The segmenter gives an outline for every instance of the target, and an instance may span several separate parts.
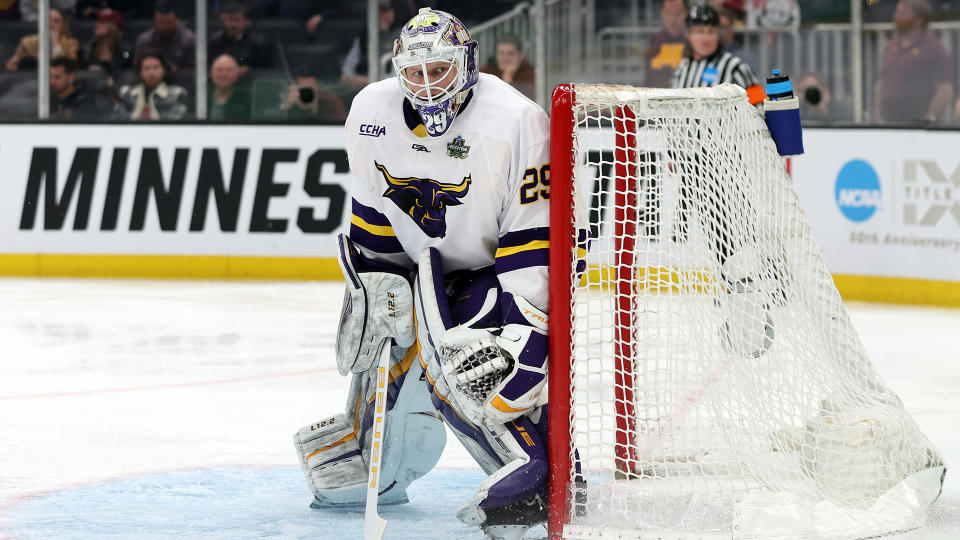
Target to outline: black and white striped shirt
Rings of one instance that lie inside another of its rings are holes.
[[[671,76],[671,88],[707,87],[729,82],[746,89],[761,84],[752,69],[740,58],[722,49],[720,49],[709,57],[698,60],[688,56],[683,59]]]

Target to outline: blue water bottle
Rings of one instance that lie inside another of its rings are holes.
[[[765,119],[780,156],[788,157],[803,154],[802,130],[799,112],[799,100],[794,95],[792,85],[787,74],[782,74],[779,69],[774,69],[771,76],[767,77],[766,86],[766,98],[764,102]]]

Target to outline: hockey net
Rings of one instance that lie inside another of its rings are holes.
[[[743,89],[729,85],[703,89],[659,90],[597,85],[562,85],[556,89],[552,108],[550,453],[551,459],[550,538],[861,538],[917,528],[924,522],[926,507],[938,496],[944,469],[938,453],[872,367],[817,248],[786,171],[760,113],[747,103]]]

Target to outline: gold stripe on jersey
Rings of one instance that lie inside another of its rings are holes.
[[[495,256],[498,257],[503,257],[524,251],[549,248],[549,241],[543,240],[536,240],[523,245],[510,247],[505,247],[497,249]]]
[[[396,237],[396,234],[391,226],[375,225],[369,224],[360,217],[354,214],[351,218],[351,224],[356,226],[376,236],[383,236]]]

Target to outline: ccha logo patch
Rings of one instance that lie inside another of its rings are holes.
[[[359,130],[359,135],[376,137],[380,137],[381,135],[385,135],[386,131],[384,126],[375,125],[371,124],[361,124]]]
[[[461,199],[466,196],[471,182],[471,177],[467,176],[458,184],[445,184],[429,178],[423,179],[414,177],[398,178],[391,175],[383,165],[375,162],[375,166],[379,170],[389,187],[382,195],[392,201],[406,214],[411,218],[426,235],[432,238],[443,238],[446,234],[445,216],[447,207],[461,205]]]
[[[841,169],[837,177],[835,185],[835,199],[838,207],[847,219],[856,222],[863,222],[872,217],[879,208],[882,201],[879,178],[873,167],[864,160],[857,159],[848,162]]]

